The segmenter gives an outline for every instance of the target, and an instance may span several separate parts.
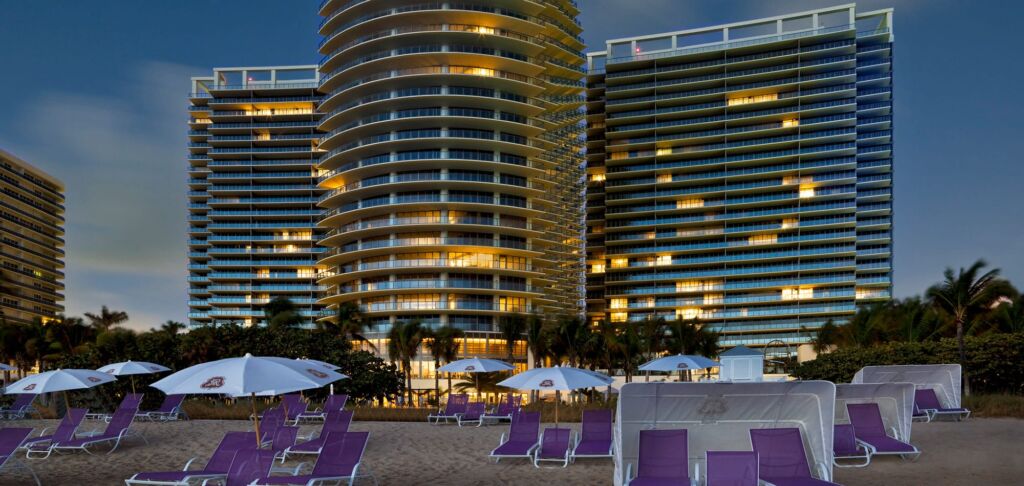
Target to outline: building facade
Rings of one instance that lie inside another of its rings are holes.
[[[64,186],[60,181],[7,152],[0,149],[0,263],[0,319],[10,323],[28,323],[38,319],[45,322],[63,313],[64,267]]]
[[[320,156],[318,73],[316,66],[288,66],[282,67],[232,68],[214,69],[213,76],[192,78],[189,112],[188,152],[189,192],[189,321],[192,326],[228,323],[255,325],[266,323],[264,305],[277,297],[288,297],[297,307],[305,326],[313,326],[320,313],[321,288],[317,283],[318,261],[326,250],[316,244],[324,232],[317,227],[320,211],[316,204],[323,191],[317,188],[317,162]]]
[[[320,188],[325,192],[319,203],[325,212],[320,225],[326,232],[321,244],[329,248],[320,261],[327,320],[340,304],[354,303],[368,322],[371,336],[382,338],[395,322],[417,320],[430,327],[451,326],[467,332],[464,354],[505,356],[504,341],[495,335],[499,317],[537,312],[578,312],[582,270],[580,210],[583,184],[581,128],[584,63],[577,8],[572,1],[485,0],[425,3],[414,0],[327,0],[321,6],[321,131]],[[525,357],[525,344],[514,351],[520,360]]]
[[[858,304],[890,298],[892,250],[892,9],[859,13],[853,4],[727,25],[608,41],[605,51],[589,54],[587,85],[587,307],[589,319],[627,323],[652,318],[689,319],[722,333],[721,344],[767,346],[772,353],[793,354],[797,345],[810,342],[815,330],[831,319],[840,324],[850,317]]]

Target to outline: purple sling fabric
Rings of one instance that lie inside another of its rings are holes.
[[[919,389],[915,391],[915,404],[919,410],[935,410],[941,413],[948,413],[967,412],[967,409],[961,408],[943,408],[934,390],[929,388],[927,389]]]
[[[225,486],[247,486],[253,481],[268,475],[273,462],[273,451],[259,450],[252,448],[240,450],[235,454],[227,473]]]
[[[56,429],[53,434],[29,439],[24,442],[30,445],[37,442],[50,441],[59,443],[73,439],[77,429],[81,424],[84,418],[87,413],[87,409],[73,408],[68,410]]]
[[[584,410],[582,419],[581,439],[574,451],[574,455],[609,455],[612,443],[612,410],[602,409],[600,410]]]
[[[639,446],[636,478],[629,482],[631,486],[651,486],[690,485],[689,473],[687,429],[667,429],[665,430],[642,430],[639,434]]]
[[[540,412],[522,412],[514,415],[511,425],[507,441],[493,451],[491,455],[506,455],[525,456],[538,441],[540,421]]]
[[[139,393],[131,393],[126,395],[122,400],[117,409],[128,408],[138,409],[141,403],[143,398],[143,394]]]
[[[811,476],[801,435],[800,428],[775,428],[773,429],[753,429],[749,431],[754,452],[758,454],[759,474],[761,479],[779,486],[820,486],[833,485],[834,483],[815,479]]]
[[[544,459],[561,459],[565,457],[569,447],[571,429],[565,428],[556,428],[553,427],[545,429],[543,434],[538,457]]]
[[[707,473],[706,478],[706,486],[758,486],[758,463],[757,454],[751,451],[707,451],[706,456]]]
[[[848,403],[847,408],[849,416],[855,432],[856,438],[869,444],[881,453],[897,453],[901,452],[912,453],[917,452],[913,446],[888,436],[877,403],[852,404]]]
[[[14,455],[16,451],[25,441],[32,432],[33,428],[4,428],[0,430],[0,466],[11,456]]]
[[[178,394],[176,395],[167,395],[158,409],[152,412],[162,414],[167,414],[171,413],[182,404],[186,395]]]
[[[851,424],[834,424],[833,447],[834,455],[839,458],[864,455],[858,447],[855,434],[854,426]]]
[[[333,411],[338,411],[343,410],[348,398],[348,394],[341,394],[337,395],[332,395],[328,396],[324,404],[323,410],[325,413],[329,413]]]
[[[296,426],[282,426],[277,428],[273,436],[271,444],[271,450],[277,453],[281,452],[290,447],[294,446],[300,428]]]
[[[468,404],[468,395],[464,394],[458,394],[454,395],[450,395],[445,408],[444,415],[449,416],[455,415],[457,413],[463,413],[466,411]]]
[[[19,415],[27,411],[36,397],[34,394],[17,394],[15,400],[10,407],[7,407],[0,409],[0,414],[9,415]]]
[[[309,481],[321,478],[346,478],[352,476],[357,466],[360,462],[368,440],[369,432],[350,432],[348,433],[332,433],[326,438],[324,447],[317,459],[310,474],[301,476],[280,476],[264,477],[257,480],[257,484],[299,484],[306,485]]]
[[[320,451],[325,444],[326,438],[331,434],[343,434],[347,432],[352,420],[353,415],[353,411],[333,411],[328,413],[319,435],[317,438],[295,445],[288,450],[291,452],[315,452]]]
[[[463,414],[461,419],[464,421],[474,421],[479,419],[485,412],[486,408],[486,404],[482,402],[474,402],[467,405],[466,410]]]
[[[189,476],[199,476],[222,475],[226,474],[236,453],[243,449],[254,449],[255,432],[228,432],[222,439],[202,470],[184,471],[144,472],[136,475],[131,479],[155,481],[180,481]]]
[[[77,447],[94,442],[98,442],[118,437],[123,431],[129,428],[137,412],[137,408],[119,408],[114,414],[103,433],[97,436],[85,437],[62,441],[57,441],[59,447]]]

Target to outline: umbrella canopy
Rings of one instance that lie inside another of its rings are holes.
[[[148,374],[170,371],[170,368],[157,364],[146,362],[137,362],[129,360],[130,361],[110,364],[102,367],[96,370],[101,372],[116,376]]]
[[[522,390],[569,390],[604,386],[608,386],[614,381],[611,377],[597,372],[570,367],[556,367],[536,368],[520,373],[498,383],[498,385]]]
[[[340,369],[340,367],[333,364],[318,360],[312,359],[306,359],[304,358],[297,361],[303,361],[309,363],[315,364],[330,370],[334,371]]]
[[[720,367],[720,363],[698,355],[690,355],[676,354],[662,357],[645,363],[638,368],[643,371],[667,371],[671,372],[702,369]]]
[[[15,367],[11,366],[4,363],[0,363],[0,371],[12,371],[18,369]]]
[[[150,385],[168,394],[220,394],[234,396],[258,394],[283,394],[308,389],[317,388],[347,377],[346,376],[302,360],[276,357],[257,357],[247,353],[244,357],[229,358],[195,365],[174,373]]]
[[[5,388],[4,392],[8,394],[40,394],[90,388],[98,385],[115,381],[112,376],[94,370],[78,369],[64,369],[44,372],[26,377],[13,383]]]
[[[514,366],[506,362],[493,359],[469,358],[451,362],[439,368],[438,371],[443,372],[468,373],[494,372],[514,370]]]

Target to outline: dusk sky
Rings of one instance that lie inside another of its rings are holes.
[[[61,179],[67,186],[67,314],[76,316],[104,305],[129,312],[131,328],[148,329],[168,319],[186,322],[186,110],[190,76],[209,74],[213,67],[315,64],[319,0],[177,1],[170,2],[53,0],[45,2],[0,0],[0,107],[0,146]],[[1024,4],[1013,2],[960,2],[945,0],[857,1],[859,11],[895,6],[895,58],[895,292],[900,297],[918,294],[940,278],[945,266],[965,266],[982,257],[1024,287],[1024,226],[1022,222],[1024,167],[1019,148],[1024,97],[1016,92],[1024,73],[1016,53],[1021,45],[1019,20],[1024,17]],[[606,39],[686,29],[783,14],[844,3],[791,0],[580,0],[584,37],[591,50],[602,50]]]

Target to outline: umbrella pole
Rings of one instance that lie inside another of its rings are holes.
[[[256,409],[256,405],[255,401],[256,399],[256,395],[254,391],[251,395],[251,402],[254,420],[257,446],[257,450],[261,447],[262,443],[260,435],[259,424],[259,417]]]
[[[135,394],[136,392],[135,384],[134,379],[134,375],[132,375],[131,378],[131,380],[132,394]]]
[[[559,420],[559,415],[558,413],[559,409],[560,395],[560,391],[556,389],[555,394],[555,428],[559,427],[558,426]]]
[[[69,410],[70,412],[70,404],[67,391],[66,390],[63,392],[66,409],[66,415]]]

